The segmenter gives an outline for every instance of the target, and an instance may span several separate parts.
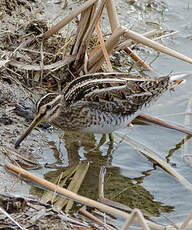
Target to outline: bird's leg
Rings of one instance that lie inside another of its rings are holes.
[[[110,146],[113,146],[114,142],[114,137],[113,133],[109,133]]]
[[[103,134],[100,140],[98,145],[97,145],[95,149],[98,150],[106,141],[106,134]]]
[[[114,140],[114,136],[113,133],[109,133],[108,136],[109,134],[109,139],[110,141],[109,146],[107,151],[107,155],[111,155],[111,153],[113,149]]]
[[[95,150],[98,150],[106,141],[106,134],[103,134],[100,140],[98,145],[96,146]],[[112,133],[109,133],[109,138],[110,142],[109,145],[109,149],[112,149],[114,142],[114,137]]]

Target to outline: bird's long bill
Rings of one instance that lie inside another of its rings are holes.
[[[16,142],[15,144],[15,148],[18,148],[22,141],[29,135],[32,130],[42,122],[43,116],[41,114],[37,114],[37,115],[31,123],[30,125],[23,134]]]

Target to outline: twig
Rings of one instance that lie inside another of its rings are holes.
[[[72,192],[64,188],[58,186],[44,179],[40,178],[29,172],[23,169],[12,164],[8,163],[9,164],[5,164],[5,167],[10,170],[38,184],[51,190],[52,191],[56,191],[57,193],[69,198],[77,201],[85,205],[92,207],[94,207],[112,215],[118,216],[123,218],[127,219],[131,216],[129,214],[116,209],[108,206],[101,203],[88,198],[82,196]],[[151,227],[158,230],[163,230],[165,229],[164,226],[159,225],[148,220],[147,219],[147,224]]]
[[[62,172],[57,176],[58,175],[54,176],[54,178],[50,181],[55,184],[56,184],[61,187],[62,187],[66,184],[70,177],[74,174],[76,170],[76,166],[74,166],[69,168],[64,171],[62,169]],[[42,194],[41,200],[45,203],[47,203],[51,201],[51,203],[55,202],[54,198],[55,198],[56,191],[50,192],[52,191],[44,191],[43,196]],[[60,184],[59,182],[60,180],[62,176],[62,180]],[[64,198],[62,197],[62,199],[66,199]]]
[[[132,223],[135,219],[138,219],[138,221],[140,224],[142,228],[142,230],[150,230],[148,225],[140,210],[139,209],[134,209],[131,213],[131,217],[129,219],[128,218],[126,222],[121,229],[122,230],[127,230],[128,228]]]
[[[40,50],[40,57],[41,55],[40,66],[41,69],[40,74],[40,86],[42,86],[43,75],[44,65],[44,59],[43,44],[43,40],[41,41]]]
[[[142,35],[133,31],[126,29],[126,31],[125,35],[129,38],[133,40],[143,44],[156,50],[169,55],[182,60],[191,64],[192,64],[192,59],[180,53],[162,45],[150,39],[149,39]]]
[[[5,215],[18,227],[22,230],[27,230],[24,228],[10,216],[5,210],[0,207],[0,211]]]
[[[110,207],[88,198],[82,196],[72,192],[66,189],[52,183],[44,179],[40,178],[29,172],[19,167],[9,163],[4,166],[8,169],[11,170],[19,175],[31,180],[32,181],[39,184],[44,187],[45,187],[53,191],[55,191],[59,194],[63,195],[67,197],[77,201],[83,204],[88,206],[93,207],[100,209],[105,212],[112,214],[116,216],[120,216],[123,218],[128,218],[129,216],[130,215],[126,213],[116,209]]]
[[[99,24],[96,25],[96,30],[101,46],[101,48],[103,52],[103,54],[109,69],[109,72],[113,72],[112,64],[111,64],[108,53],[107,52],[104,41],[102,35],[101,30],[99,26]]]
[[[100,220],[100,219],[94,216],[94,215],[87,211],[85,206],[84,206],[78,211],[88,218],[104,227],[108,230],[115,230],[115,228],[114,228]]]
[[[52,64],[44,65],[44,70],[51,70],[57,68],[59,68],[70,63],[75,60],[75,56],[68,56],[63,60],[59,61]],[[15,61],[11,61],[7,63],[18,68],[26,70],[30,70],[41,71],[41,69],[42,69],[40,65],[36,64],[31,64],[31,65],[21,62]]]
[[[82,12],[88,8],[98,0],[90,0],[88,1],[87,1],[80,7],[76,10],[72,12],[66,17],[58,23],[55,25],[53,27],[43,34],[38,37],[44,38],[47,38],[59,31],[59,30],[67,24],[74,18]]]
[[[86,33],[85,33],[80,46],[79,49],[76,60],[78,61],[84,57],[84,54],[86,49],[86,45],[90,39],[91,36],[94,30],[96,25],[98,22],[101,15],[103,11],[103,10],[106,0],[102,0],[99,7],[95,13],[94,17],[93,17],[87,30]]]
[[[90,24],[90,23],[93,19],[93,17],[95,13],[96,7],[96,3],[93,4],[93,5],[86,10],[81,13],[81,16],[80,20],[76,34],[76,41],[74,45],[72,53],[73,55],[77,53],[81,44],[85,34]]]
[[[85,177],[89,168],[89,163],[86,163],[80,162],[74,176],[73,177],[73,178],[70,183],[67,189],[70,189],[68,190],[75,192],[73,193],[77,193],[78,192],[81,185],[82,184]],[[69,200],[66,206],[65,211],[67,213],[69,212],[72,207],[74,202],[73,200]]]
[[[115,0],[108,0],[106,4],[107,11],[109,19],[109,20],[111,27],[112,32],[114,32],[116,28],[118,28],[120,25],[118,17],[115,6],[114,1]]]
[[[128,39],[119,44],[115,49],[118,50],[122,50],[126,47],[128,47],[134,44],[136,42],[132,40],[128,38]],[[154,30],[141,34],[144,36],[148,38],[150,38],[154,36],[158,36],[158,35],[163,33],[165,31],[163,30]]]
[[[145,68],[152,72],[156,72],[148,65],[136,54],[128,47],[126,47],[125,46],[124,51],[129,54],[132,59],[136,61],[136,63],[138,63],[144,67]]]
[[[16,78],[15,78],[10,75],[8,77],[12,80],[16,82],[16,84],[17,84],[22,88],[20,88],[24,93],[24,94],[28,96],[28,93],[25,91],[27,90],[31,92],[29,89],[30,88],[28,88],[23,84]],[[11,69],[5,66],[3,67],[6,69],[17,76],[21,77],[21,75],[20,75]]]
[[[180,183],[184,185],[187,189],[192,190],[192,184],[180,174],[177,172],[168,164],[159,157],[151,150],[145,146],[128,137],[124,137],[121,135],[117,133],[115,134],[120,137],[128,144],[134,148],[138,150],[147,157],[153,160],[154,161],[164,169],[170,174],[177,179]]]
[[[157,37],[153,39],[154,41],[159,40],[163,38],[169,37],[177,33],[178,33],[178,31],[174,31],[168,34],[165,34],[161,36]]]
[[[23,48],[19,48],[22,50],[28,52],[40,54],[40,51]],[[57,56],[53,53],[45,52],[44,50],[44,54],[47,55],[55,57]]]
[[[88,62],[88,69],[89,73],[91,73],[95,72],[99,69],[102,64],[104,60],[102,50],[100,49],[91,57],[90,58]],[[111,53],[114,47],[118,42],[119,41],[119,37],[124,34],[125,31],[126,30],[121,27],[120,27],[116,29],[105,43],[105,46],[109,54]]]
[[[146,114],[140,114],[136,119],[149,123],[151,123],[159,125],[170,129],[177,130],[177,131],[191,135],[192,135],[192,129],[189,129],[185,127],[178,125],[167,122],[160,119],[156,117],[151,116]]]
[[[170,217],[164,216],[164,218],[166,218],[171,224],[169,225],[174,227],[174,229],[179,230],[179,228],[176,223],[172,222],[174,221],[169,218]]]
[[[112,166],[105,166],[104,168],[104,166],[100,168],[99,180],[98,185],[98,191],[99,201],[100,201],[105,204],[110,205],[112,207],[113,207],[129,212],[133,211],[132,210],[132,209],[125,205],[108,199],[104,197],[104,180],[105,168],[109,168]]]
[[[106,172],[105,168],[107,167],[102,166],[100,169],[99,177],[98,186],[98,193],[99,199],[103,198],[104,196],[104,175]]]
[[[14,56],[17,51],[25,47],[26,46],[34,40],[34,37],[33,36],[28,38],[18,46],[11,54],[11,56]],[[28,34],[27,36],[29,36]]]
[[[192,223],[191,224],[192,220],[192,212],[190,212],[186,219],[184,221],[179,228],[179,230],[183,230],[187,227],[191,227]]]

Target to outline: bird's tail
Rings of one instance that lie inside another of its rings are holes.
[[[170,76],[171,88],[173,88],[185,82],[186,78],[190,76],[192,77],[192,72],[187,72],[185,73],[181,73],[175,74]]]

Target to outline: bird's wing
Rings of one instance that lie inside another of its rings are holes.
[[[66,106],[70,106],[81,101],[83,103],[87,103],[98,108],[106,110],[109,112],[120,113],[131,113],[136,111],[142,107],[147,105],[153,100],[157,99],[162,93],[168,89],[169,83],[169,77],[162,77],[157,79],[146,77],[142,77],[135,75],[116,73],[111,73],[107,74],[99,73],[101,74],[86,75],[76,79],[70,83],[68,87],[67,86],[64,92],[64,95]]]

